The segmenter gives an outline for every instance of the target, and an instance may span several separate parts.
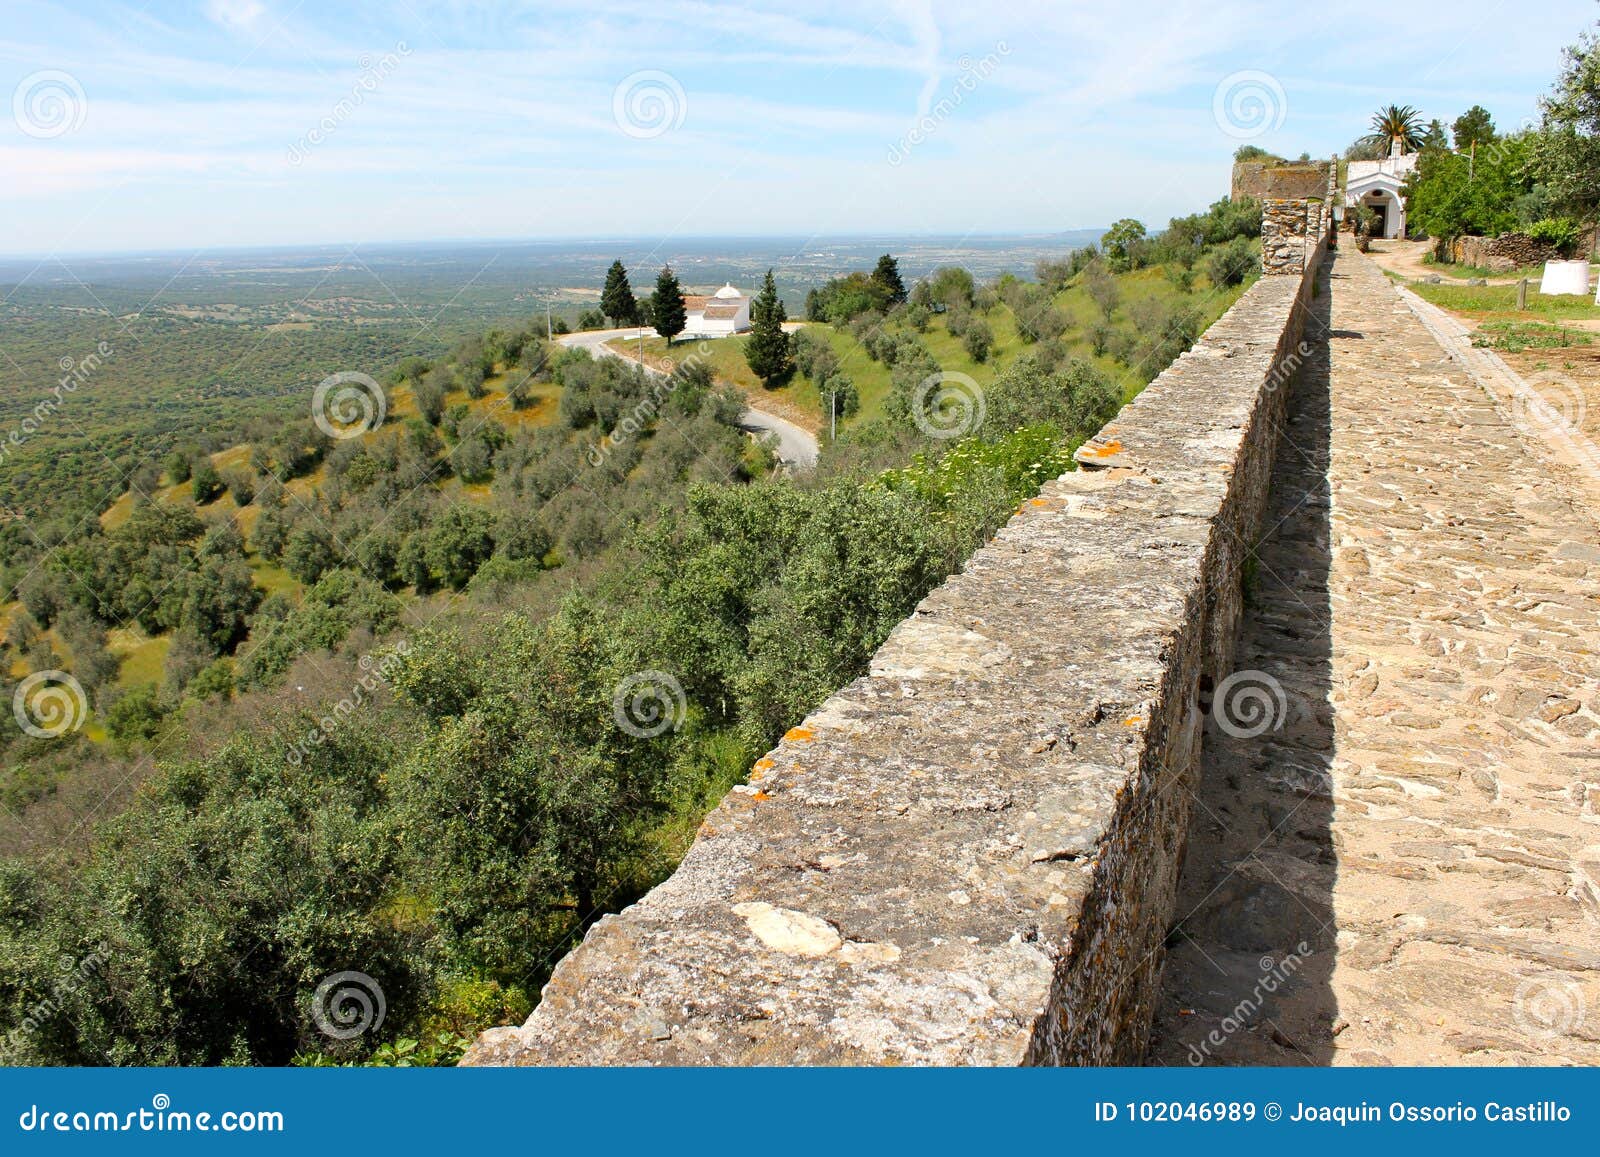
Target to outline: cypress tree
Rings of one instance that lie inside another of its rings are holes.
[[[615,260],[608,271],[603,289],[601,302],[603,311],[618,326],[635,323],[638,318],[638,306],[630,285],[625,267],[619,260]]]
[[[777,291],[773,274],[769,268],[760,292],[753,302],[751,312],[751,332],[746,344],[745,353],[748,365],[766,387],[771,388],[789,376],[793,369],[793,353],[789,335],[783,331],[786,311]]]
[[[880,257],[871,278],[889,292],[890,305],[898,305],[907,301],[908,293],[899,272],[897,260],[891,254],[885,254]]]
[[[671,344],[672,340],[686,328],[687,316],[683,295],[677,278],[669,265],[664,267],[658,276],[652,302],[651,314],[656,332]]]

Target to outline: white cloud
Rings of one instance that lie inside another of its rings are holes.
[[[254,28],[266,14],[266,7],[257,0],[206,0],[206,15],[212,21],[227,28],[249,30]]]

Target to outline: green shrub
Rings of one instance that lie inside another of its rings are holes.
[[[1533,223],[1528,229],[1528,234],[1534,241],[1553,246],[1564,256],[1570,256],[1576,247],[1581,231],[1579,224],[1570,218],[1560,217],[1542,219]]]
[[[1206,262],[1206,273],[1213,286],[1220,288],[1241,284],[1256,265],[1257,259],[1254,248],[1247,238],[1240,236],[1213,250]]]

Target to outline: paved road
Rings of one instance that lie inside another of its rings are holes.
[[[741,427],[755,436],[776,435],[778,442],[778,455],[783,465],[789,468],[809,468],[815,465],[820,450],[816,437],[797,425],[773,414],[748,406],[741,418]],[[560,336],[557,340],[562,346],[589,350],[593,356],[624,357],[622,353],[605,343],[617,338],[636,338],[641,331],[637,328],[629,328],[587,331]],[[654,329],[646,328],[643,332],[646,337],[656,337]],[[661,372],[646,365],[646,371],[657,374]]]
[[[1463,369],[1365,256],[1340,249],[1306,326],[1314,349],[1297,374],[1275,467],[1268,539],[1252,553],[1259,565],[1236,666],[1256,687],[1277,686],[1278,707],[1240,721],[1261,725],[1208,736],[1153,1057],[1160,1064],[1600,1064],[1600,773],[1600,532],[1537,411]]]

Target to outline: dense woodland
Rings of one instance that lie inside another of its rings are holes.
[[[0,566],[12,598],[4,643],[13,674],[69,669],[89,696],[89,725],[51,739],[11,731],[0,792],[14,817],[0,869],[0,1022],[8,1061],[29,1063],[448,1063],[478,1028],[523,1018],[553,962],[598,915],[629,901],[670,871],[705,812],[779,736],[833,690],[859,675],[888,632],[1046,480],[1070,467],[1070,453],[1224,309],[1254,268],[1259,207],[1221,202],[1150,237],[1138,222],[1118,222],[1100,246],[1041,263],[1035,282],[1006,277],[983,285],[956,267],[906,286],[892,260],[818,287],[805,306],[813,326],[785,338],[769,299],[760,342],[727,343],[774,393],[805,387],[844,423],[814,472],[788,477],[736,425],[744,400],[717,362],[688,358],[663,382],[626,363],[546,344],[541,325],[465,338],[444,355],[400,359],[384,380],[387,422],[357,438],[330,437],[309,419],[260,425],[235,447],[165,444],[117,502],[42,538],[26,519],[0,527]],[[377,979],[389,1007],[382,1032],[339,1045],[312,1026],[307,1005],[322,978],[349,968]],[[918,388],[960,351],[960,365],[983,369],[984,422],[949,438],[948,400]],[[112,639],[132,630],[163,643],[164,662],[150,679],[131,681]]]

